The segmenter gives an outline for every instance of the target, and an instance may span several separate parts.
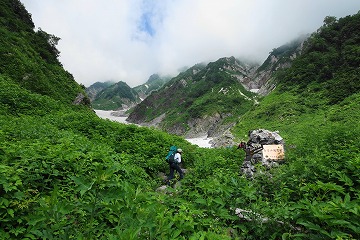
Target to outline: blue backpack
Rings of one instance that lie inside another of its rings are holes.
[[[174,159],[177,149],[177,147],[175,146],[171,146],[169,151],[166,157],[166,162],[171,163],[169,164],[174,163]]]

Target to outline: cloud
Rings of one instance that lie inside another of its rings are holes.
[[[61,52],[60,60],[68,71],[73,74],[77,82],[88,86],[97,81],[126,81],[131,87],[144,83],[152,73],[177,74],[178,69],[205,61],[214,61],[222,57],[232,56],[239,57],[247,57],[262,62],[271,50],[305,33],[311,33],[321,26],[325,17],[330,16],[342,17],[356,13],[360,8],[360,0],[319,0],[315,1],[307,0],[299,1],[277,0],[228,0],[224,1],[216,0],[111,0],[104,1],[98,0],[21,0],[32,15],[35,25],[52,34],[61,38],[58,48]]]

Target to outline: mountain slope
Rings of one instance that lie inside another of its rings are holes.
[[[116,83],[105,88],[98,93],[97,93],[95,98],[92,102],[93,109],[110,110],[118,110],[126,109],[141,101],[136,91],[132,89],[124,82],[120,81],[120,82]]]
[[[263,95],[263,96],[269,94],[272,90],[276,88],[277,82],[274,76],[275,73],[282,70],[291,67],[292,63],[297,57],[301,55],[304,43],[309,36],[307,35],[303,35],[292,41],[277,48],[274,48],[270,53],[268,57],[260,67],[256,69],[256,71],[252,78],[252,82],[257,86],[253,88],[259,88],[258,94]]]
[[[359,52],[360,40],[359,35],[360,13],[351,16],[347,16],[338,20],[332,17],[327,17],[323,26],[309,37],[303,45],[302,54],[292,61],[292,65],[277,72],[274,77],[277,84],[277,89],[261,101],[252,111],[245,114],[239,124],[233,131],[238,137],[242,136],[247,133],[238,129],[250,129],[273,125],[272,127],[283,126],[287,126],[287,133],[305,120],[298,120],[304,117],[319,114],[323,119],[318,121],[315,128],[321,128],[332,122],[331,119],[351,121],[357,121],[359,116],[356,112],[358,108],[352,105],[352,101],[358,101],[358,95],[360,91]],[[343,113],[338,112],[342,105],[347,111],[348,117],[353,116],[352,120],[344,116]],[[312,130],[315,126],[314,121],[309,121]],[[343,117],[336,119],[335,112]],[[273,119],[277,119],[279,123],[274,122]],[[333,20],[328,22],[327,19]]]
[[[292,42],[273,50],[265,62],[260,66],[244,62],[234,58],[222,58],[215,62],[205,65],[197,65],[180,74],[172,80],[157,92],[151,95],[138,105],[130,115],[128,121],[139,124],[150,125],[154,125],[169,132],[187,136],[202,136],[204,135],[212,137],[220,135],[235,123],[240,116],[251,108],[253,104],[257,102],[254,94],[248,91],[260,89],[259,94],[265,95],[275,88],[276,82],[272,81],[273,74],[279,70],[291,66],[291,62],[300,54],[305,37],[301,37]]]
[[[36,32],[33,30],[34,26],[32,22],[31,16],[20,2],[16,0],[14,1],[6,0],[0,2],[0,52],[1,56],[0,61],[0,74],[6,77],[10,77],[13,82],[18,84],[22,87],[30,91],[51,97],[60,101],[69,103],[73,102],[76,98],[85,104],[89,104],[89,100],[85,96],[84,89],[77,84],[71,74],[63,69],[61,64],[58,59],[60,52],[56,49],[56,45],[60,38],[45,32],[40,29]]]
[[[258,189],[263,189],[257,199],[268,198],[272,203],[272,207],[277,206],[273,214],[281,218],[288,219],[294,217],[293,226],[299,227],[298,237],[306,239],[336,238],[355,239],[360,238],[359,222],[360,216],[356,209],[360,206],[359,198],[360,136],[360,109],[359,50],[360,42],[359,35],[360,13],[337,20],[332,17],[325,18],[325,24],[305,42],[303,49],[303,53],[294,60],[292,66],[276,74],[277,88],[268,95],[252,110],[243,115],[232,131],[238,140],[247,140],[248,129],[264,129],[277,130],[286,142],[286,162],[278,168],[271,171],[271,177],[264,177],[258,170],[259,176]],[[287,201],[291,201],[295,204],[286,204],[286,208],[281,204]],[[290,238],[294,233],[284,234]],[[257,207],[261,208],[257,200]],[[299,229],[308,229],[303,232]]]
[[[106,88],[114,84],[114,82],[108,81],[106,82],[97,82],[93,84],[86,88],[86,92],[91,101],[93,101],[96,97],[97,94]]]
[[[150,76],[146,83],[143,84],[135,87],[132,89],[134,90],[138,93],[141,98],[144,99],[152,92],[157,90],[159,89],[167,82],[172,78],[168,77],[164,77],[157,74],[154,74]]]
[[[252,66],[244,64],[233,58],[223,58],[216,61],[205,66],[200,64],[196,65],[174,78],[158,91],[153,93],[142,102],[135,107],[128,120],[135,123],[153,122],[161,121],[157,125],[169,132],[184,135],[203,135],[207,134],[209,128],[216,129],[219,123],[234,115],[234,106],[237,106],[235,114],[240,115],[245,112],[254,104],[253,93],[246,90],[241,83],[251,72]]]
[[[157,74],[152,74],[149,78],[147,82],[141,85],[135,87],[131,89],[126,83],[120,82],[115,84],[110,82],[106,82],[104,83],[98,82],[90,86],[86,90],[92,102],[92,104],[95,109],[112,110],[122,110],[127,109],[132,107],[143,99],[147,97],[150,93],[157,90],[163,86],[165,82],[169,81],[171,77],[161,77]]]
[[[288,87],[294,88],[295,85],[298,89],[298,92],[301,93],[305,90],[309,91],[318,91],[322,93],[329,103],[339,103],[350,95],[360,91],[360,47],[359,49],[360,41],[359,33],[360,21],[360,13],[353,16],[349,16],[336,20],[336,18],[328,17],[325,20],[325,24],[315,33],[311,37],[307,42],[304,48],[305,54],[294,63],[294,68],[284,72],[285,76],[280,79],[283,91],[287,91]]]

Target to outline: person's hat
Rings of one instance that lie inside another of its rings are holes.
[[[182,149],[178,148],[180,149],[177,149],[177,152],[182,153]]]

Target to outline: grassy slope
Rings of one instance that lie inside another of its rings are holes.
[[[74,100],[78,93],[84,93],[84,90],[75,81],[72,75],[63,69],[61,64],[58,60],[59,53],[56,47],[58,38],[41,30],[34,32],[31,16],[19,1],[11,1],[7,0],[1,2],[0,19],[0,73],[11,78],[13,82],[29,90],[40,94],[49,96],[60,101],[70,103]]]

